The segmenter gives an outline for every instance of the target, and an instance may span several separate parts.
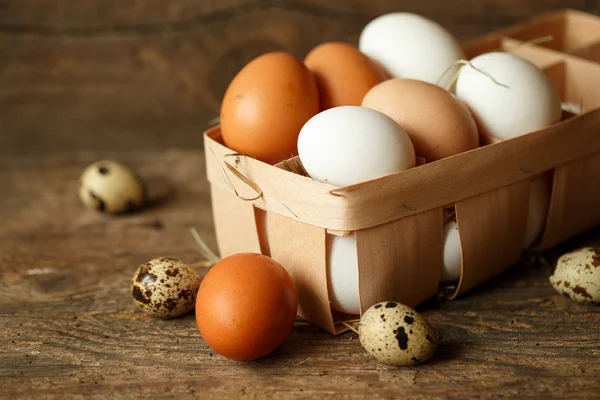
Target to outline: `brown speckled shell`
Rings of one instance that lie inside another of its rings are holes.
[[[142,265],[138,268],[133,277],[131,287],[131,293],[134,300],[141,310],[152,315],[165,318],[177,317],[194,310],[196,296],[201,280],[200,275],[190,266],[180,261],[168,258],[156,258]]]
[[[581,302],[600,303],[600,248],[589,248],[584,248],[565,254],[559,258],[554,272],[550,277],[550,282],[555,289],[560,293],[568,296],[572,299]]]
[[[377,304],[368,309],[362,316],[358,330],[361,343],[368,353],[384,364],[399,366],[419,364],[431,358],[438,347],[437,335],[427,320],[411,308],[399,303],[390,301]]]
[[[78,193],[81,201],[89,208],[105,213],[116,214],[135,211],[143,206],[146,195],[146,188],[142,180],[136,173],[126,166],[118,162],[110,160],[103,160],[92,164],[85,169],[80,179],[80,185]]]

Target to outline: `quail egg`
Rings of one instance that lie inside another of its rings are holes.
[[[600,248],[587,247],[570,252],[563,255],[559,258],[554,272],[550,277],[550,282],[557,291],[568,296],[572,299],[581,302],[587,302],[600,303]]]
[[[163,318],[177,317],[194,310],[196,297],[201,280],[200,275],[189,265],[177,260],[163,257],[154,259],[140,266],[135,272],[131,285],[131,294],[138,307],[146,313]]]
[[[139,208],[143,205],[145,197],[145,188],[141,179],[128,167],[118,162],[109,160],[103,160],[92,164],[85,169],[80,179],[79,196],[80,200],[88,207],[103,212],[114,214],[133,211]]]
[[[434,354],[438,346],[438,338],[434,330],[427,320],[410,307],[391,301],[376,304],[367,310],[361,317],[358,332],[362,346],[366,349],[368,353],[384,364],[399,366],[407,366],[421,363],[431,358]]]

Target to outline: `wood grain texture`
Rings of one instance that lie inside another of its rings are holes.
[[[335,337],[299,319],[292,334],[275,353],[259,361],[244,363],[231,362],[213,353],[199,336],[192,316],[166,321],[153,319],[136,310],[129,296],[129,280],[138,265],[156,256],[171,256],[191,263],[201,258],[187,227],[194,224],[213,249],[215,245],[202,151],[159,151],[121,152],[113,156],[137,169],[149,183],[155,207],[130,216],[111,218],[83,208],[76,197],[77,179],[85,165],[106,155],[102,152],[83,152],[42,157],[29,156],[0,159],[0,218],[3,222],[0,231],[0,398],[129,397],[149,396],[218,398],[229,397],[256,398],[320,397],[343,398],[473,398],[522,397],[594,398],[600,389],[600,312],[597,306],[581,305],[557,294],[548,284],[549,266],[517,267],[452,302],[433,299],[419,308],[443,336],[441,348],[433,361],[418,367],[398,369],[378,365],[348,333]],[[600,245],[598,229],[547,255],[550,260],[562,251],[586,244]]]
[[[540,0],[523,2],[515,0],[478,1],[474,0],[416,2],[383,0],[368,1],[264,0],[2,0],[0,7],[0,154],[16,153],[20,154],[88,149],[113,149],[118,145],[121,150],[178,146],[193,147],[201,146],[201,132],[207,121],[218,115],[219,103],[229,81],[247,61],[266,51],[286,50],[302,58],[313,46],[324,41],[339,40],[356,43],[362,27],[376,15],[399,10],[417,12],[438,21],[463,40],[522,21],[548,10],[570,7],[600,14],[600,2],[596,0]]]

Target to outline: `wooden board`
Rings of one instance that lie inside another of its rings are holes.
[[[196,147],[203,141],[200,135],[207,121],[218,115],[220,99],[232,77],[249,60],[266,51],[285,50],[302,57],[314,46],[324,41],[342,40],[357,43],[361,28],[375,16],[398,10],[420,13],[441,23],[463,41],[513,24],[558,7],[570,7],[600,14],[598,1],[581,0],[524,2],[517,0],[480,1],[475,0],[404,2],[389,0],[358,1],[332,0],[325,2],[317,0],[274,1],[268,0],[3,0],[0,4],[0,119],[3,133],[0,137],[0,155],[15,152],[22,154],[53,152],[93,148],[106,151],[179,146]]]
[[[188,262],[200,261],[200,254],[187,228],[193,224],[211,247],[216,250],[208,184],[203,180],[204,164],[202,151],[158,151],[114,152],[112,156],[136,168],[150,183],[152,197],[160,199],[153,208],[138,214],[113,219],[83,208],[76,197],[78,176],[86,165],[102,156],[102,152],[84,152],[43,157],[31,156],[0,158],[0,283],[0,398],[139,397],[265,398],[363,397],[405,398],[483,397],[593,398],[600,390],[600,356],[598,349],[600,310],[595,306],[577,304],[554,292],[547,279],[551,267],[541,265],[519,266],[452,302],[433,299],[418,308],[443,336],[438,354],[432,362],[414,368],[394,369],[377,364],[348,333],[336,337],[299,319],[291,335],[275,353],[262,360],[242,364],[224,359],[207,347],[196,328],[193,316],[163,322],[144,315],[134,307],[129,294],[129,282],[137,266],[154,257],[169,256]],[[545,255],[550,260],[564,251],[586,244],[600,245],[600,229]]]

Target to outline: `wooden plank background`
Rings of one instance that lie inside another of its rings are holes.
[[[302,57],[317,43],[338,39],[355,43],[363,26],[376,15],[401,10],[417,12],[441,22],[463,41],[552,9],[572,7],[600,15],[600,0],[488,0],[425,1],[291,0],[0,0],[0,398],[122,398],[126,397],[279,398],[499,398],[597,398],[600,391],[600,312],[597,306],[577,304],[557,294],[548,284],[549,266],[522,264],[452,302],[433,299],[419,308],[444,337],[436,358],[423,366],[399,369],[385,367],[372,360],[349,333],[335,337],[299,320],[290,338],[273,355],[255,362],[237,364],[213,353],[198,334],[193,315],[170,321],[153,320],[136,310],[129,296],[129,280],[138,265],[156,256],[171,256],[191,263],[201,257],[186,228],[194,224],[213,249],[215,244],[201,135],[207,121],[218,114],[220,99],[230,79],[247,61],[266,51],[285,50]],[[113,219],[82,208],[77,198],[77,180],[85,165],[104,157],[118,159],[134,167],[149,182],[154,206],[138,214]],[[550,260],[569,249],[588,244],[600,245],[600,229],[596,229],[545,255]]]
[[[0,154],[56,152],[93,148],[110,151],[116,148],[126,150],[177,146],[198,147],[201,142],[200,133],[207,121],[218,115],[220,100],[229,81],[244,64],[261,53],[274,50],[286,50],[302,58],[313,46],[323,41],[338,40],[356,43],[362,27],[374,17],[387,12],[402,10],[417,12],[439,21],[463,41],[492,30],[504,27],[552,9],[570,7],[600,14],[599,0],[485,0],[425,1],[291,0],[0,0]]]

